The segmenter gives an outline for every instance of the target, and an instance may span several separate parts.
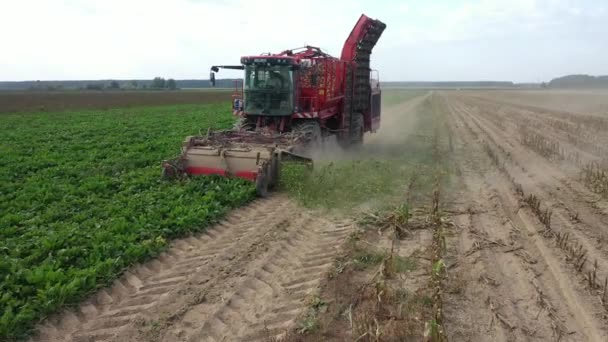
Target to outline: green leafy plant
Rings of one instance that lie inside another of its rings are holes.
[[[434,263],[432,268],[433,276],[434,277],[436,278],[440,276],[445,268],[445,264],[442,258]]]
[[[255,196],[252,184],[241,180],[210,177],[165,181],[160,178],[160,161],[176,155],[185,136],[197,134],[200,129],[229,127],[233,120],[225,104],[164,106],[124,109],[74,111],[58,113],[9,114],[1,116],[0,161],[0,341],[25,338],[35,322],[66,304],[75,303],[98,288],[109,284],[130,265],[156,255],[165,248],[169,239],[204,229],[231,208],[241,205]]]

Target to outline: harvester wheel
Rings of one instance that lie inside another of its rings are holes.
[[[320,126],[318,122],[314,120],[302,120],[294,125],[292,130],[295,132],[304,136],[305,142],[303,145],[299,146],[295,149],[296,153],[305,155],[310,154],[311,151],[317,150],[322,147],[322,134]]]
[[[239,118],[235,124],[234,123],[233,129],[237,131],[255,131],[256,127],[256,123],[250,119],[246,117],[242,117],[240,118]]]
[[[350,133],[350,144],[355,147],[363,143],[364,131],[364,116],[360,113],[354,113],[352,125]]]

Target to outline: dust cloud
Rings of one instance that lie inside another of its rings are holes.
[[[431,184],[421,170],[427,167],[432,155],[428,137],[416,137],[429,129],[425,114],[429,114],[428,95],[421,94],[410,98],[404,98],[400,103],[383,108],[381,125],[377,132],[365,135],[363,145],[346,149],[341,148],[335,139],[324,142],[323,148],[309,152],[309,156],[313,159],[312,173],[299,173],[293,169],[282,173],[290,176],[283,178],[283,187],[304,205],[327,209],[367,210],[386,206],[403,200],[412,177],[419,178],[422,185]]]
[[[410,100],[394,105],[383,108],[382,112],[380,128],[374,133],[366,133],[364,137],[364,144],[354,149],[346,150],[339,146],[335,138],[329,138],[325,140],[322,148],[311,152],[311,156],[315,162],[323,163],[332,161],[345,160],[396,158],[403,154],[404,144],[408,137],[414,134],[417,126],[418,116],[416,115],[416,109],[430,94],[422,96],[418,96]]]

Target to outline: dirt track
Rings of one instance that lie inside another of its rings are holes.
[[[102,292],[79,308],[44,326],[39,341],[205,341],[262,340],[282,334],[306,305],[306,300],[333,261],[340,245],[351,230],[350,222],[334,223],[297,208],[284,196],[275,196],[269,199],[259,200],[227,217],[225,221],[208,230],[202,235],[176,241],[168,251],[157,260],[141,266],[118,281],[111,289]]]

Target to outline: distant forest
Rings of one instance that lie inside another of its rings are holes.
[[[608,88],[608,76],[594,76],[586,75],[580,74],[582,75],[570,75],[557,78],[551,80],[547,85],[550,88]]]
[[[102,90],[106,89],[115,90],[121,89],[126,90],[149,90],[195,88],[211,88],[209,80],[198,80],[194,79],[186,80],[180,80],[166,79],[157,77],[150,80],[78,80],[56,81],[24,81],[10,82],[0,81],[0,91],[5,90],[28,90],[37,91],[70,90]],[[216,88],[229,88],[234,87],[234,79],[218,79],[216,82]]]
[[[209,80],[197,79],[174,80],[157,77],[150,80],[79,80],[57,81],[20,81],[14,82],[0,81],[0,91],[5,90],[57,91],[66,90],[166,90],[196,88],[211,88]],[[547,83],[538,84],[534,83],[516,84],[509,81],[454,81],[432,82],[418,81],[396,82],[383,82],[384,87],[433,88],[608,88],[608,76],[573,75],[569,75],[553,79]],[[215,88],[232,88],[236,79],[217,79]]]

